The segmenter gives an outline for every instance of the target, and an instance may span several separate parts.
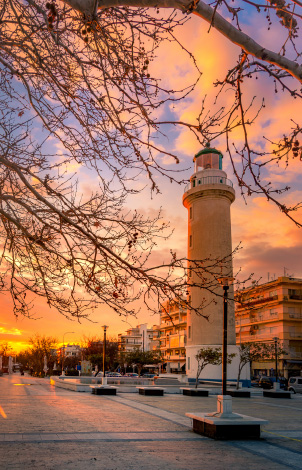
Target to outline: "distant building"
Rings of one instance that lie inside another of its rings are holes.
[[[274,338],[278,338],[281,345],[288,354],[281,357],[278,364],[278,369],[280,374],[286,377],[302,374],[302,279],[286,277],[279,277],[278,279],[259,285],[254,284],[250,287],[246,289],[238,291],[235,295],[236,303],[235,320],[236,324],[236,344],[250,342],[272,342]],[[262,361],[257,363],[252,363],[252,371],[254,375],[275,375],[275,361]]]
[[[81,348],[79,345],[73,344],[67,344],[67,345],[60,347],[57,351],[57,355],[62,357],[63,353],[65,358],[70,357],[75,357],[80,355],[81,353]]]
[[[154,349],[160,349],[162,356],[162,361],[166,372],[185,372],[186,358],[186,354],[185,350],[187,335],[186,336],[187,320],[187,307],[178,302],[171,302],[167,301],[162,306],[160,312],[160,325],[153,327],[153,333]]]
[[[128,352],[133,351],[136,347],[144,351],[149,351],[153,349],[152,345],[153,337],[153,329],[148,327],[146,323],[137,326],[133,328],[129,328],[126,332],[126,334],[118,334],[118,347],[119,351],[124,352]]]

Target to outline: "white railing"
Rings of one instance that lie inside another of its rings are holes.
[[[192,179],[192,181],[185,186],[184,192],[186,192],[190,189],[199,185],[216,184],[222,184],[233,187],[233,185],[232,181],[227,178],[223,177],[215,176],[207,176],[209,177],[204,177],[200,178]]]

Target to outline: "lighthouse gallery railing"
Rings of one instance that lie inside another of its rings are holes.
[[[227,178],[223,177],[215,176],[209,176],[207,177],[199,178],[195,178],[191,180],[191,182],[186,185],[184,191],[185,192],[186,192],[190,189],[195,187],[199,185],[216,184],[222,184],[227,185],[233,187],[233,185],[232,181]]]

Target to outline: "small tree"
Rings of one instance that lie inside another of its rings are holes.
[[[208,347],[206,348],[201,348],[195,356],[195,358],[197,361],[197,367],[195,387],[196,389],[198,386],[198,380],[201,373],[206,366],[210,364],[213,365],[220,365],[222,362],[222,355],[221,348],[216,348]],[[230,364],[235,354],[227,354],[227,363]]]
[[[124,356],[125,363],[130,364],[134,364],[137,365],[139,377],[143,368],[146,364],[156,364],[160,362],[161,360],[160,353],[157,351],[143,351],[138,348],[135,348],[134,350],[130,352],[126,352]]]
[[[259,343],[242,343],[239,347],[239,364],[237,380],[236,388],[239,389],[239,383],[242,370],[245,365],[252,362],[253,361],[257,361],[261,358],[263,357],[264,351],[264,346],[266,345]]]
[[[103,337],[95,336],[91,337],[84,337],[83,341],[82,350],[83,358],[90,361],[93,365],[98,367],[99,370],[101,370],[103,365]],[[115,369],[118,365],[118,342],[115,337],[111,337],[106,340],[106,349],[105,366],[106,370],[111,369]]]
[[[35,335],[29,339],[30,346],[26,352],[28,360],[28,365],[32,368],[35,375],[39,376],[43,376],[44,361],[44,357],[46,356],[48,364],[52,363],[53,365],[54,359],[53,354],[53,350],[57,348],[57,340],[56,338],[38,335]]]
[[[239,364],[236,389],[240,388],[239,387],[239,383],[242,370],[245,365],[254,361],[267,360],[275,360],[275,347],[274,343],[262,343],[248,342],[240,344],[239,349]],[[279,359],[282,355],[287,354],[285,350],[279,346],[277,352],[277,359]]]

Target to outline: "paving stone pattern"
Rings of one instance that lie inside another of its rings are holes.
[[[50,470],[192,470],[282,470],[286,469],[301,470],[302,454],[302,395],[296,395],[285,403],[260,396],[249,398],[233,398],[233,411],[269,420],[269,425],[264,428],[261,441],[214,441],[192,432],[190,419],[185,416],[186,412],[208,412],[216,410],[216,396],[194,397],[166,394],[162,397],[140,395],[136,393],[125,393],[114,396],[101,396],[73,392],[51,386],[47,380],[14,374],[0,377],[0,405],[7,418],[0,415],[0,470],[43,469]]]

